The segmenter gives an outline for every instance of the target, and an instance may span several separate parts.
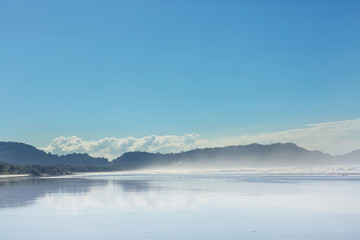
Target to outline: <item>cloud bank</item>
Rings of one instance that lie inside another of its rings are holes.
[[[196,142],[199,136],[193,132],[192,134],[185,134],[181,136],[172,135],[160,136],[153,135],[145,137],[139,138],[132,137],[122,138],[108,137],[94,141],[87,141],[77,136],[67,137],[61,136],[53,139],[50,145],[42,149],[48,152],[57,154],[80,153],[87,153],[92,156],[97,157],[104,157],[112,160],[121,155],[125,152],[130,151],[164,152],[172,152],[188,150],[196,146]]]
[[[125,152],[132,151],[163,152],[161,153],[185,151],[196,148],[215,147],[219,147],[231,145],[241,145],[254,143],[269,144],[279,142],[292,142],[300,146],[310,150],[318,150],[335,155],[342,154],[355,150],[360,149],[360,117],[359,119],[306,125],[302,128],[288,130],[284,131],[251,135],[233,136],[222,137],[211,139],[206,139],[195,133],[185,134],[181,136],[171,135],[158,136],[154,135],[140,138],[130,137],[122,138],[108,137],[97,140],[88,141],[76,136],[68,137],[61,136],[52,140],[51,144],[41,149],[56,154],[81,153],[87,153],[92,156],[97,157],[105,157],[111,160],[121,155]]]

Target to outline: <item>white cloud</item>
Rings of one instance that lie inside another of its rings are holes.
[[[334,154],[343,154],[360,148],[360,119],[354,120],[340,121],[315,124],[309,124],[302,128],[295,129],[277,132],[249,135],[221,137],[213,139],[205,139],[194,133],[180,136],[172,135],[159,136],[153,135],[140,138],[131,137],[123,138],[108,137],[94,141],[88,141],[76,136],[68,137],[60,137],[53,139],[50,145],[42,149],[56,154],[81,153],[87,153],[93,156],[113,159],[128,151],[168,152],[176,152],[188,150],[196,148],[212,147],[216,147],[257,143],[267,144],[279,142],[292,142],[300,146],[310,150],[320,150],[327,153]]]
[[[54,139],[53,140],[50,145],[42,149],[46,151],[57,154],[80,153],[87,153],[92,156],[99,157],[105,157],[111,159],[113,159],[121,155],[125,152],[130,151],[164,152],[188,150],[196,145],[196,139],[200,136],[192,132],[192,134],[185,134],[182,136],[171,135],[159,136],[153,135],[141,138],[130,137],[124,138],[107,137],[96,141],[88,141],[76,136],[68,137],[61,136]]]

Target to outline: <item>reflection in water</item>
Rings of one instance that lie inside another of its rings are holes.
[[[34,178],[6,179],[0,179],[0,208],[13,207],[20,207],[26,205],[35,203],[35,200],[50,194],[61,193],[73,193],[79,194],[88,192],[91,187],[102,186],[107,184],[106,180],[89,181],[85,179],[69,178],[48,179],[44,178],[38,178]]]
[[[89,238],[109,239],[121,233],[129,238],[144,238],[153,231],[153,239],[184,239],[193,238],[222,239],[226,236],[232,236],[261,239],[289,239],[290,233],[297,232],[297,236],[291,236],[292,239],[313,239],[339,237],[334,231],[341,235],[346,229],[347,239],[355,239],[360,236],[354,222],[360,220],[360,178],[356,176],[283,176],[246,174],[181,174],[177,175],[155,174],[123,175],[73,176],[61,178],[40,178],[0,179],[0,220],[3,224],[0,228],[0,239],[36,238],[45,239],[49,235],[45,232],[29,237],[23,232],[17,232],[18,237],[10,238],[5,233],[18,224],[31,232],[27,217],[41,225],[45,226],[55,232],[61,231],[54,226],[59,226],[57,221],[71,230],[66,237],[72,239],[83,238],[83,234]],[[96,230],[80,230],[93,223]],[[263,229],[263,235],[252,231],[252,228]],[[179,234],[174,238],[174,232],[178,232],[180,223],[183,235]],[[280,225],[287,228],[281,235],[278,230]],[[146,231],[139,231],[136,225],[141,225]],[[121,221],[121,229],[113,225]],[[238,231],[242,228],[244,232]]]
[[[71,211],[92,208],[138,208],[177,208],[212,205],[212,201],[220,201],[228,206],[232,204],[258,205],[270,207],[292,207],[323,211],[360,213],[360,205],[355,203],[360,199],[360,191],[352,185],[360,186],[359,177],[344,177],[334,176],[330,177],[314,176],[285,176],[229,175],[187,175],[184,179],[184,175],[143,175],[127,177],[121,176],[109,178],[100,176],[84,178],[71,177],[67,178],[37,178],[5,179],[0,182],[0,208],[20,207],[41,202],[52,206],[58,210]]]

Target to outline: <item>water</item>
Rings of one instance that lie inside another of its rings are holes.
[[[288,174],[203,173],[201,174],[116,174],[76,175],[59,178],[32,178],[0,179],[0,239],[277,239],[312,239],[316,240],[347,239],[360,239],[360,176],[286,175]]]

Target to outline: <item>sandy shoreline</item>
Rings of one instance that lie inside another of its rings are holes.
[[[27,177],[31,175],[29,174],[15,174],[11,175],[0,175],[0,178],[5,178],[20,177]]]
[[[338,175],[344,176],[351,175],[360,175],[360,166],[336,166],[338,167],[320,168],[285,168],[251,169],[245,169],[219,170],[190,170],[173,170],[173,171],[162,169],[132,170],[134,171],[115,171],[93,172],[72,172],[67,174],[55,175],[45,175],[35,176],[28,174],[0,175],[0,179],[11,178],[33,177],[44,178],[57,178],[80,177],[87,177],[103,175],[129,175],[144,174],[148,175],[155,174],[281,174],[279,175],[289,174],[293,176],[298,175],[298,176],[305,175],[309,176],[314,175],[314,176],[325,175],[323,176]]]

